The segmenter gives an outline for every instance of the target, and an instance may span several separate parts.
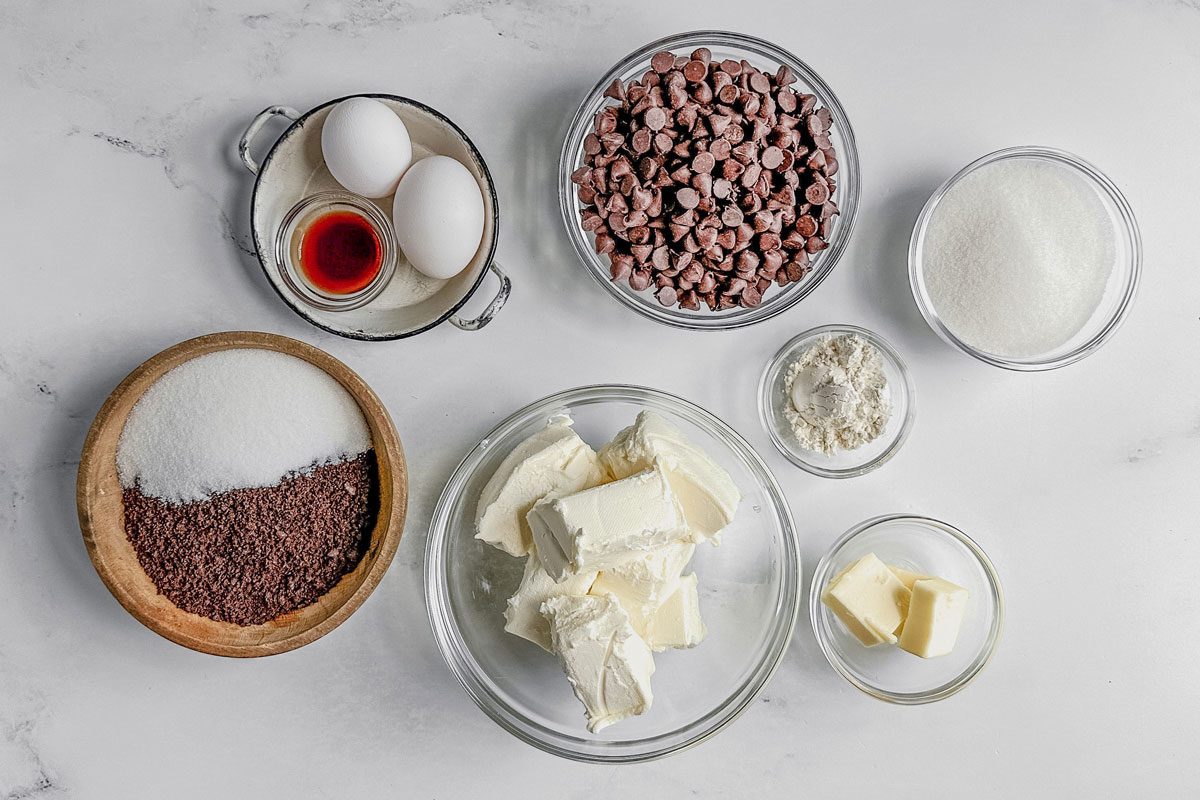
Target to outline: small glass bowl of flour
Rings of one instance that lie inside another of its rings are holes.
[[[968,165],[939,188],[930,198],[914,226],[909,252],[910,283],[916,303],[927,322],[943,340],[983,362],[1011,370],[1042,371],[1071,364],[1094,352],[1112,335],[1129,310],[1140,275],[1141,245],[1137,224],[1127,201],[1113,182],[1092,165],[1065,151],[1039,147],[1015,147],[989,154]]]
[[[821,477],[842,478],[860,476],[882,465],[899,450],[914,422],[915,394],[911,378],[902,357],[888,342],[866,329],[848,325],[829,325],[806,331],[787,342],[768,363],[759,385],[760,418],[775,447],[796,466]]]

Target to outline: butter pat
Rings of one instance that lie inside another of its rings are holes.
[[[650,682],[654,669],[653,656],[645,641],[632,629],[628,616],[614,597],[610,596],[559,596],[546,601],[541,608],[550,628],[553,649],[557,654],[575,695],[585,705],[589,731],[595,733],[607,726],[631,716],[642,714],[650,708],[653,699]]]
[[[915,582],[919,580],[924,580],[933,577],[926,575],[910,571],[894,565],[888,565],[888,567],[901,583],[911,592]]]
[[[541,612],[541,605],[551,598],[564,595],[583,595],[588,593],[596,577],[595,572],[570,576],[561,583],[557,583],[545,572],[535,551],[531,551],[526,561],[524,574],[520,585],[515,594],[509,599],[504,613],[506,631],[535,643],[548,651],[552,650],[549,624]]]
[[[691,648],[696,646],[705,638],[707,631],[700,614],[697,579],[695,573],[680,577],[676,590],[658,609],[650,619],[645,636],[648,645],[656,652],[671,648]]]
[[[529,554],[531,543],[531,535],[526,518],[529,511],[536,502],[551,494],[570,494],[603,482],[608,477],[596,454],[571,428],[570,418],[560,417],[554,419],[543,429],[519,444],[502,462],[481,492],[476,513],[476,537],[514,556]]]
[[[599,573],[590,591],[597,595],[614,594],[630,616],[634,629],[645,638],[649,621],[663,604],[678,588],[681,574],[694,553],[695,544],[685,541],[664,546],[625,563]]]
[[[662,470],[652,469],[616,481],[562,497],[549,497],[534,505],[527,518],[539,557],[547,573],[560,583],[570,574],[608,569],[633,560],[655,549],[680,540],[688,535],[681,512]]]
[[[634,424],[620,431],[599,453],[601,461],[614,477],[620,478],[642,472],[657,465],[664,471],[681,508],[693,541],[712,539],[733,520],[741,495],[729,474],[702,450],[690,443],[682,432],[659,415],[649,411],[642,411],[637,417]]]
[[[967,589],[940,578],[926,578],[914,581],[908,613],[898,644],[900,648],[925,659],[949,654],[953,649],[963,620],[968,598]]]
[[[856,638],[866,647],[885,643],[893,644],[897,642],[896,631],[903,623],[908,609],[911,593],[889,568],[873,553],[859,559],[830,581],[821,596],[822,603],[831,609]]]

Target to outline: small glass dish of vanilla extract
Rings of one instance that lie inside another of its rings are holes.
[[[397,258],[395,240],[391,222],[380,208],[366,199],[348,193],[331,191],[314,194],[302,200],[285,216],[276,236],[276,259],[284,282],[308,305],[325,311],[343,311],[359,308],[375,299],[385,288],[395,272]]]

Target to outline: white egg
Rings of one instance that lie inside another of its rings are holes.
[[[393,208],[393,219],[396,238],[403,253],[414,267],[427,276],[440,279],[450,278],[462,271],[474,257],[482,238],[484,226],[484,201],[478,182],[468,169],[453,158],[438,155],[425,158],[412,165],[398,185]]]
[[[355,97],[341,101],[328,113],[321,132],[322,155],[332,176],[348,191],[369,198],[381,198],[392,194],[412,161],[412,148],[410,136],[402,120],[390,107],[373,98]]]

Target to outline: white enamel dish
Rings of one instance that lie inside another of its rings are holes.
[[[285,106],[271,106],[255,116],[239,140],[238,151],[244,166],[257,176],[252,197],[251,226],[257,256],[270,285],[295,312],[321,329],[349,338],[370,341],[400,339],[421,333],[446,321],[462,330],[477,330],[488,324],[506,303],[512,284],[494,261],[500,216],[493,177],[475,146],[455,124],[434,109],[410,99],[386,94],[365,94],[388,105],[401,117],[411,136],[414,160],[431,155],[446,155],[463,163],[479,183],[485,206],[484,234],[474,258],[460,274],[445,281],[424,277],[398,252],[394,277],[377,297],[360,307],[346,310],[325,310],[309,305],[286,279],[276,254],[275,239],[290,210],[303,199],[321,192],[344,191],[326,167],[321,150],[321,128],[332,107],[346,98],[334,99],[303,114]],[[479,288],[489,270],[501,285],[481,316],[465,320],[456,313]],[[260,163],[251,153],[252,143],[265,124],[275,116],[293,120]],[[392,217],[392,197],[366,201],[377,205],[387,219]]]

